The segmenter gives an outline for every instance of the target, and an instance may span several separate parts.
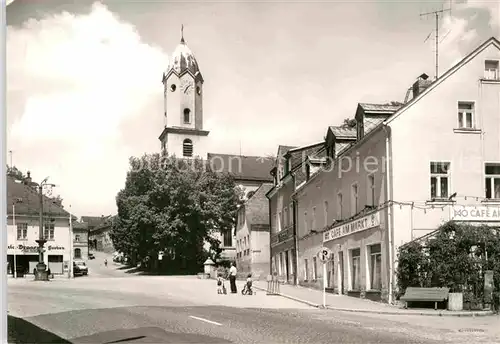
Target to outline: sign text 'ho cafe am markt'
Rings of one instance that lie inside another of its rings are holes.
[[[366,230],[380,225],[380,212],[376,212],[371,214],[355,220],[342,224],[331,229],[323,233],[323,242],[331,241],[350,234]]]
[[[500,221],[500,206],[454,206],[451,210],[451,219],[455,221]]]

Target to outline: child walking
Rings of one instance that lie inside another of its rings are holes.
[[[217,293],[219,294],[223,294],[224,288],[224,283],[222,275],[222,273],[218,273],[217,282]]]

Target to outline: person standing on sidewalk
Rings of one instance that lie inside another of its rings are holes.
[[[237,271],[235,262],[233,262],[229,272],[230,283],[231,293],[237,293],[236,282]]]

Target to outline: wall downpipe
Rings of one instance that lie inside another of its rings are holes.
[[[298,243],[297,222],[297,203],[295,197],[292,198],[293,210],[293,233],[294,239],[295,257],[294,272],[295,270],[294,283],[295,285],[299,285],[299,277],[298,279],[299,273],[298,269],[299,263],[299,250]],[[294,181],[294,186],[295,184],[295,179]]]
[[[271,200],[266,194],[266,198],[268,199],[269,222],[269,249],[269,273],[272,277],[273,275],[273,268],[272,259],[273,255],[272,248],[272,238],[273,234],[272,221],[273,221],[272,212]]]
[[[385,123],[383,127],[386,134],[385,145],[386,157],[385,166],[386,174],[385,172],[386,184],[385,182],[386,188],[385,192],[386,194],[386,202],[388,202],[387,213],[387,228],[389,247],[388,251],[389,269],[388,301],[389,305],[393,303],[394,279],[394,231],[393,214],[392,193],[391,170],[392,165],[391,162],[392,157],[391,154],[391,133],[390,128]]]

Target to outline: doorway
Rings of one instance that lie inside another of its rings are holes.
[[[335,283],[335,261],[333,256],[332,254],[331,261],[330,259],[327,263],[327,284],[328,288],[332,288],[333,290]]]
[[[285,268],[286,280],[288,283],[289,279],[289,251],[286,251],[285,254]]]
[[[338,266],[338,283],[339,289],[338,287],[338,292],[340,295],[344,294],[344,265],[343,252],[339,252],[338,255],[339,259]]]

